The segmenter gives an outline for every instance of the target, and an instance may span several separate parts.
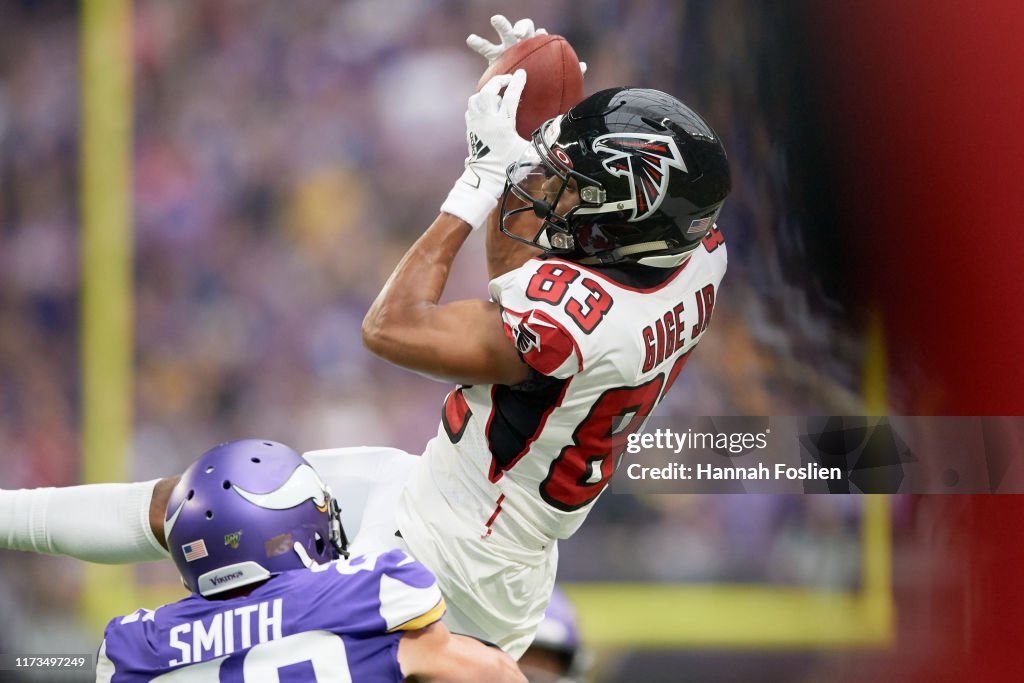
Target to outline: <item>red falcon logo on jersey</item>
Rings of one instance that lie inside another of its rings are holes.
[[[540,339],[538,334],[531,329],[526,320],[522,320],[514,331],[516,346],[520,354],[526,354],[533,350],[540,351]]]
[[[667,191],[670,168],[676,168],[686,173],[687,169],[674,139],[670,136],[639,134],[606,134],[595,139],[593,145],[594,151],[607,155],[602,166],[614,176],[629,178],[633,210],[630,221],[639,221],[651,215],[661,204]]]
[[[516,313],[519,322],[505,327],[506,335],[512,340],[524,361],[543,374],[551,374],[560,368],[572,356],[579,358],[579,352],[570,334],[554,319],[542,311],[532,310],[526,313]],[[578,359],[576,365],[583,369]]]

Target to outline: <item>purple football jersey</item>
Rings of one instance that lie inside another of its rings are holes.
[[[421,628],[440,619],[445,605],[431,572],[398,549],[378,555],[368,555],[279,574],[245,596],[217,601],[194,595],[152,611],[143,610],[109,621],[97,665],[97,681],[116,683],[252,683],[262,681],[325,683],[400,682],[403,678],[397,660],[398,642],[405,630]]]

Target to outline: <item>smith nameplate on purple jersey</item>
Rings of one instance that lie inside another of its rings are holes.
[[[404,631],[432,624],[442,616],[445,605],[431,572],[400,551],[395,550],[379,555],[362,556],[280,574],[245,596],[219,600],[194,595],[153,611],[142,609],[109,622],[97,661],[97,680],[113,683],[251,683],[263,681],[327,683],[398,682],[403,680],[397,660],[397,645]]]

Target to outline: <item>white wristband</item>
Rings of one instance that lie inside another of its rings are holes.
[[[44,553],[68,555],[83,560],[104,563],[130,563],[163,559],[169,554],[157,541],[149,527],[149,509],[156,480],[126,484],[97,484],[58,488],[45,488],[21,490],[0,490],[0,547]]]
[[[455,216],[470,225],[474,231],[480,228],[485,223],[488,216],[495,207],[504,188],[504,183],[497,184],[479,177],[474,171],[467,168],[462,175],[456,182],[440,209],[443,212]]]

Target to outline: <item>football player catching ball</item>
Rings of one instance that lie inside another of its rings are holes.
[[[558,540],[569,537],[580,525],[616,470],[628,434],[636,431],[673,385],[709,325],[727,262],[725,242],[715,222],[731,184],[724,146],[709,123],[679,100],[659,90],[620,87],[597,92],[540,126],[529,141],[515,133],[516,108],[527,77],[521,72],[497,76],[470,98],[466,118],[469,158],[438,216],[406,253],[365,317],[362,336],[369,350],[397,365],[456,385],[446,398],[441,425],[420,459],[385,448],[377,461],[366,448],[350,459],[344,449],[320,452],[308,458],[350,512],[360,518],[357,546],[372,527],[376,544],[401,544],[433,573],[448,605],[447,627],[496,643],[516,658],[525,650],[543,616],[554,584]],[[163,553],[164,508],[175,479],[131,485],[101,485],[0,494],[0,545],[119,562],[153,559]],[[454,258],[467,238],[486,225],[491,299],[439,303]],[[510,23],[495,17],[503,45],[490,45],[490,53],[535,35],[532,22]],[[106,514],[85,520],[77,516],[87,496],[106,502]]]

